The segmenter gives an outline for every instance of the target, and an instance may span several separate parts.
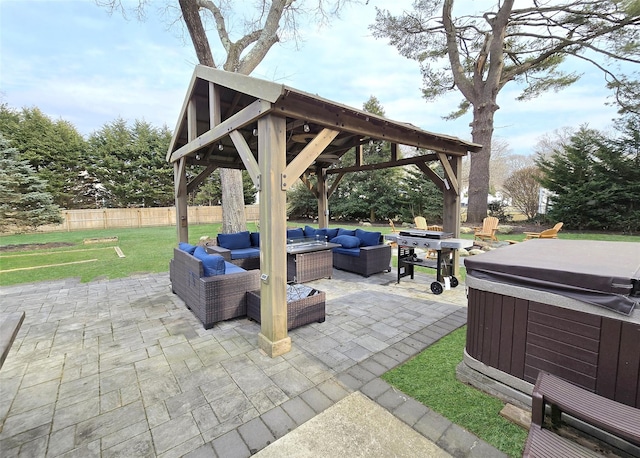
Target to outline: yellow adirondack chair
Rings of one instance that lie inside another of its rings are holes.
[[[539,232],[524,232],[526,235],[525,240],[537,238],[558,238],[558,233],[561,229],[563,225],[563,222],[558,222],[553,228],[549,229]]]
[[[497,217],[487,217],[484,218],[482,227],[474,227],[474,239],[498,241],[495,233],[497,229],[499,221]]]
[[[427,230],[427,223],[425,218],[420,216],[418,216],[414,218],[415,225],[417,229],[423,230]]]
[[[426,219],[423,217],[417,216],[419,217],[415,217],[414,221],[415,223],[416,229],[434,231],[441,231],[443,230],[442,226],[436,225],[427,225]]]

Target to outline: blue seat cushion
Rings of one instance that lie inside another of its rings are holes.
[[[231,250],[231,259],[242,259],[258,257],[260,256],[260,252],[259,248],[249,247],[251,248],[247,248],[237,249]]]
[[[228,274],[244,272],[246,272],[246,270],[234,264],[225,261],[225,273]]]
[[[218,234],[217,238],[218,240],[218,245],[224,248],[231,250],[246,248],[251,248],[251,242],[250,235],[249,231],[244,231],[236,233],[228,234]]]
[[[338,231],[337,236],[345,235],[354,236],[355,236],[355,230],[347,230],[349,229],[338,228]]]
[[[358,248],[361,242],[359,238],[354,236],[346,235],[339,235],[331,240],[332,243],[338,243],[344,248],[348,249],[353,248]]]
[[[348,256],[359,257],[360,252],[360,248],[349,248],[337,247],[333,249],[333,253],[338,253],[343,254]]]
[[[380,244],[381,232],[376,232],[366,231],[359,229],[355,229],[355,236],[359,238],[361,242],[360,246],[375,246]]]
[[[193,255],[196,249],[196,246],[185,242],[180,242],[178,246],[179,249],[192,255]]]
[[[300,239],[305,237],[304,232],[302,228],[295,228],[293,229],[287,229],[287,239]]]
[[[251,232],[250,236],[251,246],[254,247],[259,247],[260,245],[260,233],[258,232]]]
[[[223,257],[219,255],[212,254],[208,254],[204,248],[200,246],[197,246],[194,252],[194,257],[201,260],[203,267],[203,273],[205,277],[209,277],[219,275],[224,275],[226,271],[225,262]]]

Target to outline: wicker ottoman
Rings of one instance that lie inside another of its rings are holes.
[[[325,293],[321,291],[307,287],[310,291],[306,297],[297,298],[289,290],[287,305],[287,328],[290,330],[314,322],[325,322]],[[260,307],[260,290],[247,292],[247,316],[251,319],[259,323],[261,322]],[[288,290],[300,288],[300,285],[289,285]]]

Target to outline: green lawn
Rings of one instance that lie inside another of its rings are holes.
[[[464,428],[510,456],[521,457],[528,432],[498,415],[505,403],[500,400],[456,380],[455,368],[461,361],[466,338],[466,326],[446,336],[406,363],[384,374],[382,378],[395,387],[447,418],[454,423]]]
[[[177,245],[177,235],[175,227],[156,227],[152,228],[105,230],[27,234],[0,237],[0,246],[11,245],[57,243],[67,243],[72,245],[51,249],[40,248],[27,251],[0,251],[0,285],[8,285],[20,283],[59,279],[71,277],[79,277],[83,283],[100,278],[120,278],[143,272],[162,272],[168,270],[168,264],[173,252],[173,247]],[[195,244],[202,235],[216,236],[220,228],[220,224],[212,225],[195,225],[190,227],[190,241]],[[117,237],[119,241],[95,244],[83,244],[84,239],[112,238]],[[125,257],[119,258],[113,246],[119,247]],[[89,261],[80,264],[54,265],[82,260]],[[6,271],[30,266],[39,268],[28,270]]]
[[[125,277],[137,273],[150,273],[167,271],[173,248],[176,244],[177,232],[175,227],[143,228],[42,233],[0,236],[0,246],[53,243],[65,243],[70,245],[53,249],[34,249],[26,251],[0,251],[0,285],[6,285],[78,277],[83,282],[104,278],[109,279]],[[640,236],[563,232],[559,236],[563,239],[624,241],[640,242]],[[220,231],[221,223],[207,225],[190,225],[189,230],[189,241],[195,245],[202,235],[214,237]],[[83,244],[84,239],[110,238],[117,237],[118,241],[99,244]],[[498,239],[524,240],[524,234],[499,234]],[[390,232],[390,226],[384,225],[365,229],[382,231],[385,235]],[[125,257],[119,258],[113,246],[119,247]],[[356,228],[357,226],[333,224],[334,227]],[[252,223],[248,223],[248,230],[256,231],[256,226]],[[289,222],[289,226],[303,226],[306,224]],[[473,234],[463,234],[462,237],[472,239]],[[463,269],[459,279],[463,282],[465,277]],[[433,270],[426,269],[427,273],[433,274]]]

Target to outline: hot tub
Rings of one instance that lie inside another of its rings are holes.
[[[466,259],[468,296],[468,316],[467,341],[463,365],[466,379],[482,379],[487,385],[501,385],[500,392],[531,394],[539,370],[547,371],[586,389],[628,405],[640,408],[640,307],[640,243],[538,239],[512,245]]]

